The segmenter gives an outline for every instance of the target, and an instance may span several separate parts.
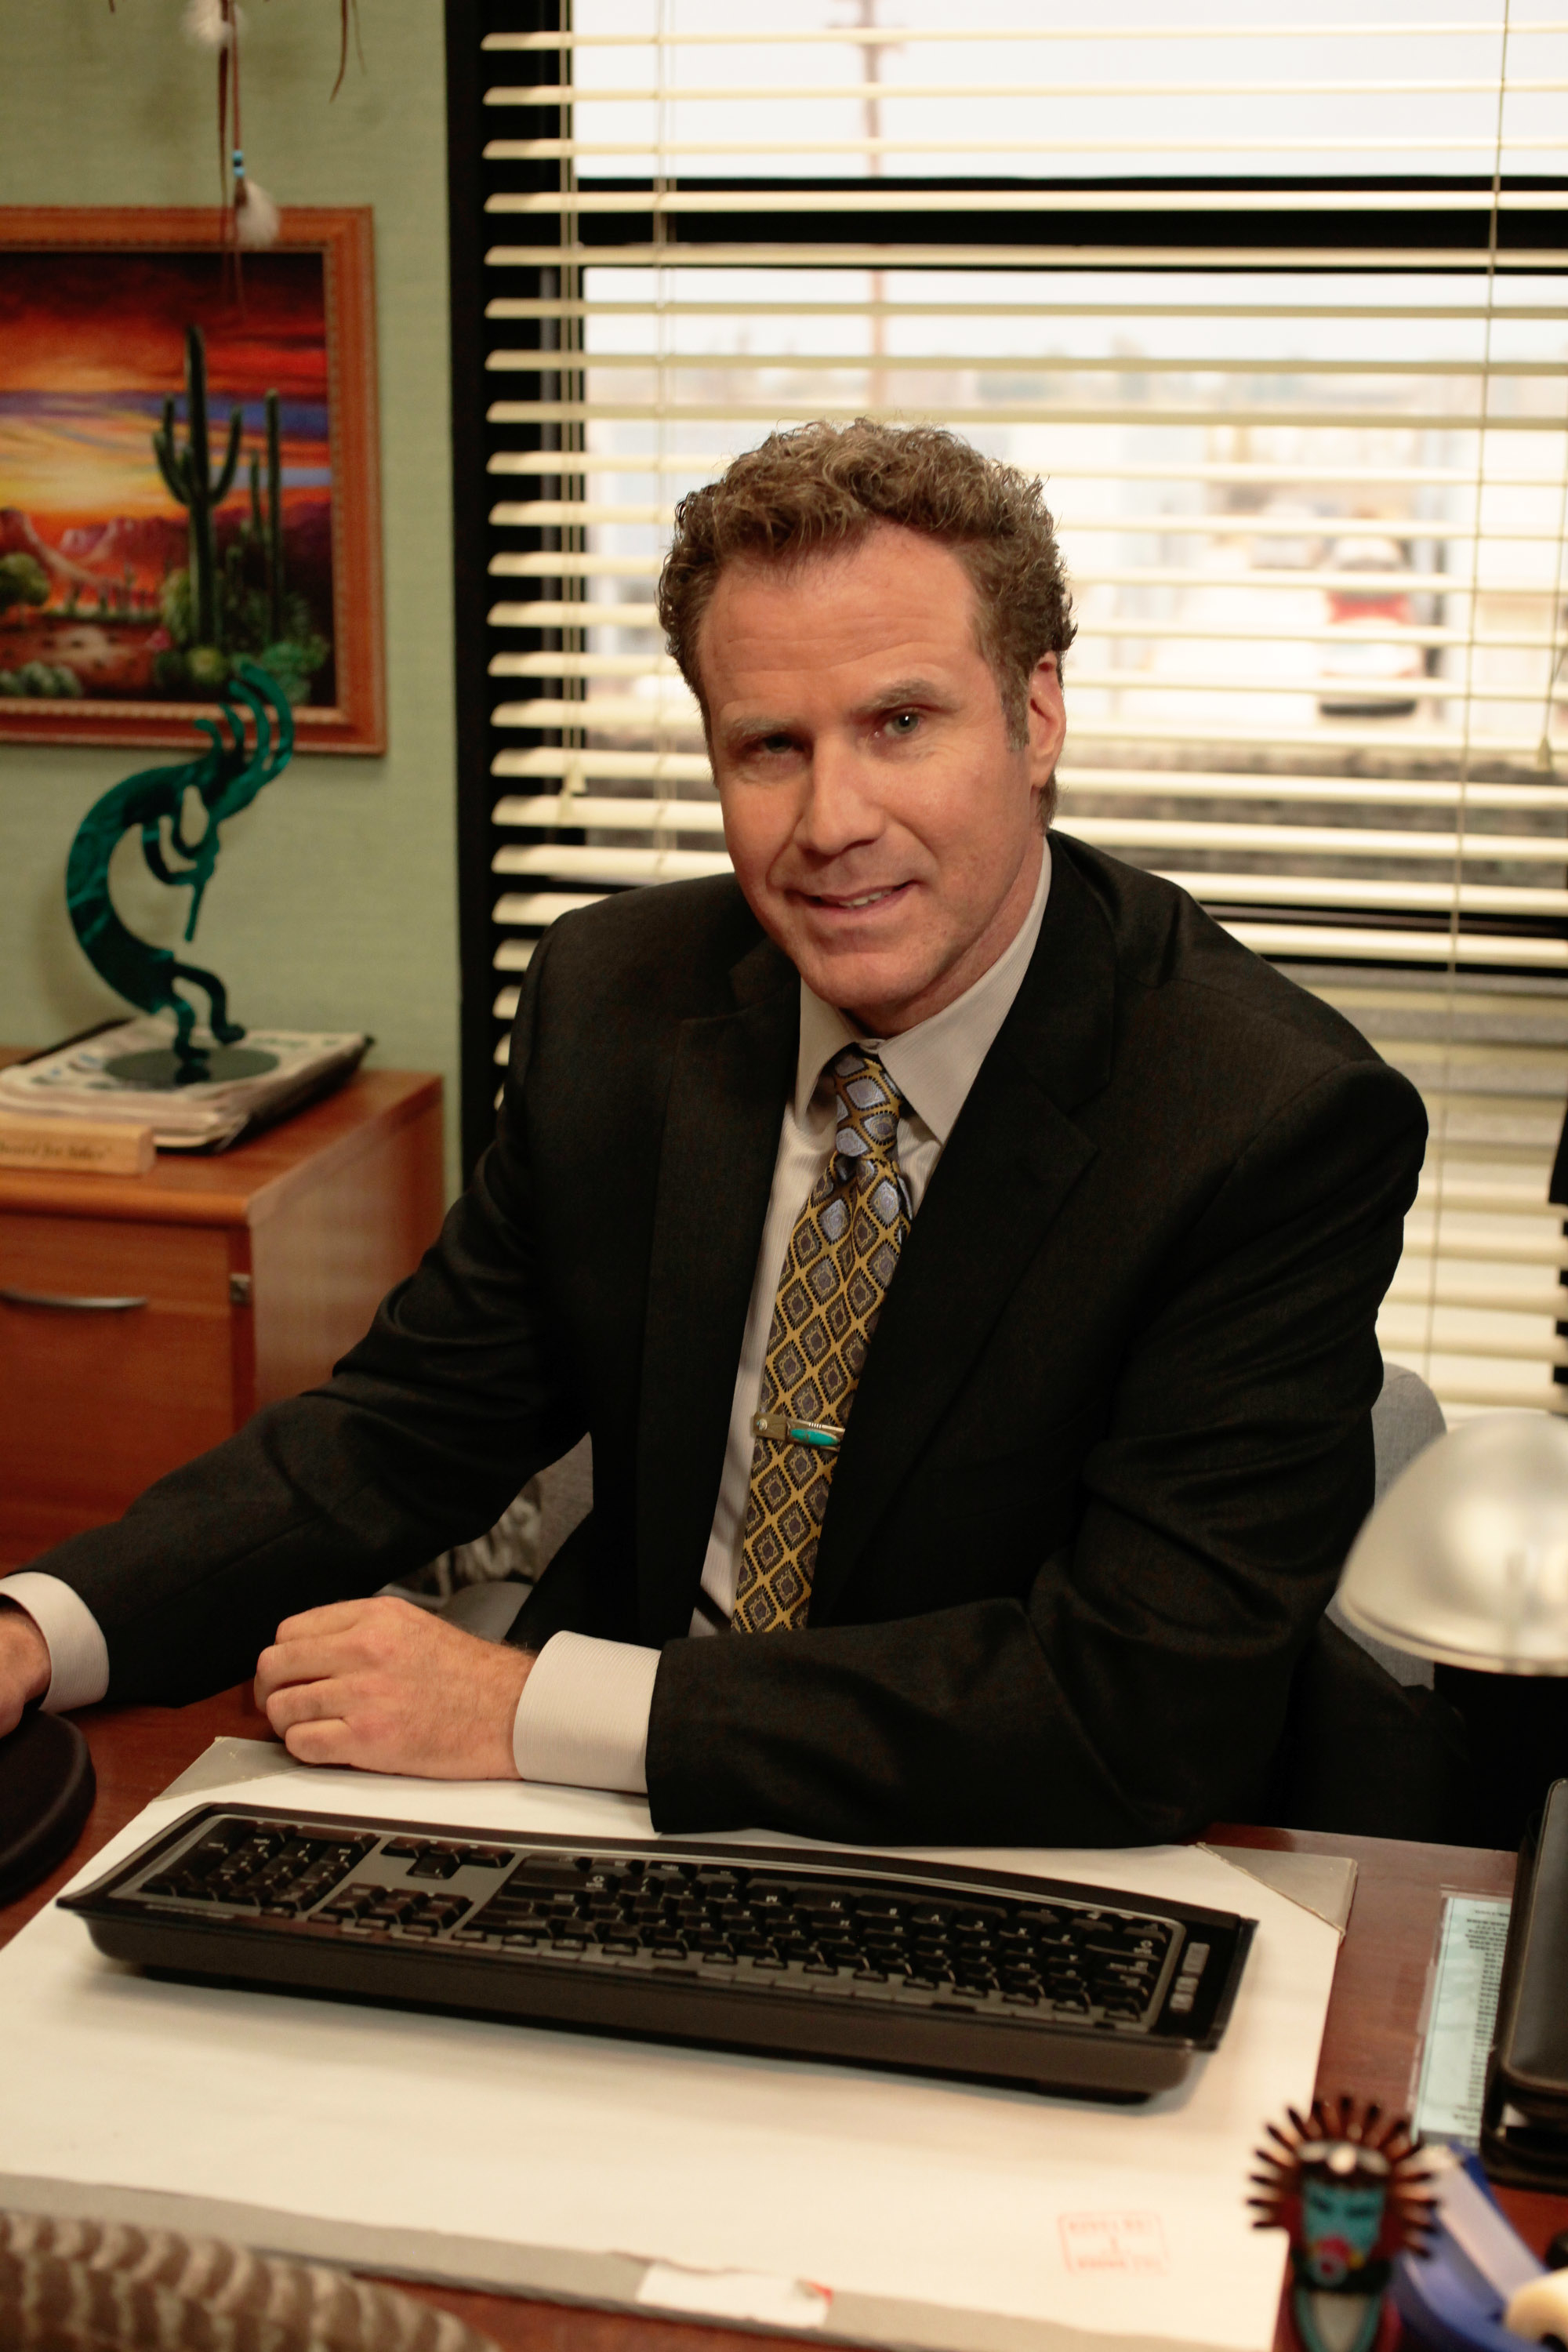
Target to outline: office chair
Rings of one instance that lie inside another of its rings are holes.
[[[481,1639],[502,1642],[539,1577],[592,1507],[592,1444],[586,1436],[573,1450],[526,1484],[492,1530],[441,1556],[414,1578],[382,1588],[384,1591],[437,1613]]]
[[[1437,1399],[1424,1379],[1412,1369],[1386,1362],[1384,1385],[1372,1412],[1375,1465],[1373,1508],[1409,1462],[1447,1432],[1446,1420]],[[1403,1686],[1433,1687],[1432,1663],[1380,1643],[1350,1624],[1339,1610],[1337,1598],[1329,1606],[1329,1617]]]
[[[1296,1672],[1287,1727],[1271,1782],[1253,1817],[1279,1826],[1437,1843],[1473,1843],[1479,1825],[1471,1730],[1427,1664],[1350,1629],[1331,1602]],[[1375,1467],[1374,1505],[1412,1460],[1447,1431],[1440,1404],[1424,1380],[1408,1368],[1389,1364],[1373,1413]]]

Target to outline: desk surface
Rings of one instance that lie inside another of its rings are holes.
[[[1514,1856],[1488,1851],[1216,1824],[1212,1835],[1226,1844],[1352,1855],[1361,1866],[1354,1906],[1338,1965],[1317,2084],[1324,2095],[1349,2088],[1402,2112],[1408,2107],[1418,2020],[1445,1893],[1500,1895],[1511,1891]],[[215,1736],[265,1737],[266,1727],[244,1686],[182,1710],[106,1706],[85,1711],[79,1719],[90,1740],[98,1780],[98,1799],[83,1838],[70,1861],[26,1897],[0,1910],[0,1944],[18,1930],[86,1861],[205,1748]],[[441,2286],[410,2290],[463,2318],[514,2352],[757,2352],[768,2344],[798,2344],[798,2338],[464,2292]],[[1501,2197],[1517,2229],[1539,2251],[1568,2221],[1568,2199],[1506,2190]]]
[[[56,1216],[207,1225],[256,1225],[267,1220],[300,1185],[316,1184],[363,1150],[380,1129],[401,1128],[440,1105],[442,1080],[428,1073],[362,1068],[331,1095],[222,1153],[161,1152],[151,1170],[140,1176],[116,1177],[8,1170],[0,1172],[0,1210]],[[0,1066],[19,1058],[13,1049],[0,1048]]]

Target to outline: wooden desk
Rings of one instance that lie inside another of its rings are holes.
[[[1421,2003],[1445,1892],[1504,1895],[1512,1891],[1513,1854],[1215,1824],[1213,1839],[1228,1844],[1352,1855],[1361,1866],[1354,1906],[1338,1964],[1316,2087],[1325,2096],[1348,2088],[1406,2111]],[[82,1712],[98,1774],[98,1801],[76,1853],[47,1882],[0,1912],[0,1944],[52,1898],[69,1877],[217,1736],[269,1737],[246,1685],[182,1710],[103,1706]],[[800,2339],[620,2312],[605,2312],[432,2285],[407,2290],[464,2319],[513,2352],[765,2352],[765,2347],[799,2346]],[[1568,2220],[1568,2199],[1505,2189],[1500,2198],[1519,2231],[1539,2252]]]
[[[119,1178],[0,1171],[0,1570],[19,1565],[64,1537],[117,1516],[154,1479],[232,1433],[260,1406],[318,1382],[368,1326],[380,1297],[414,1266],[438,1230],[444,1202],[441,1080],[420,1073],[363,1071],[334,1095],[228,1152],[209,1157],[164,1152],[145,1176]]]

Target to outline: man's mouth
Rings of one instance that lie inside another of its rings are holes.
[[[900,896],[909,885],[900,883],[853,895],[805,894],[813,906],[830,911],[842,912],[862,911]]]

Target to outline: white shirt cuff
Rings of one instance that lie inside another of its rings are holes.
[[[50,1655],[51,1681],[41,1705],[45,1712],[58,1713],[95,1703],[105,1696],[109,1683],[109,1660],[106,1641],[95,1617],[74,1590],[61,1580],[41,1571],[23,1570],[0,1579],[0,1600],[16,1602],[29,1615],[42,1634]]]
[[[658,1650],[562,1631],[546,1642],[528,1676],[514,1717],[513,1751],[518,1771],[524,1780],[645,1794],[647,1742],[654,1685],[661,1657]]]

